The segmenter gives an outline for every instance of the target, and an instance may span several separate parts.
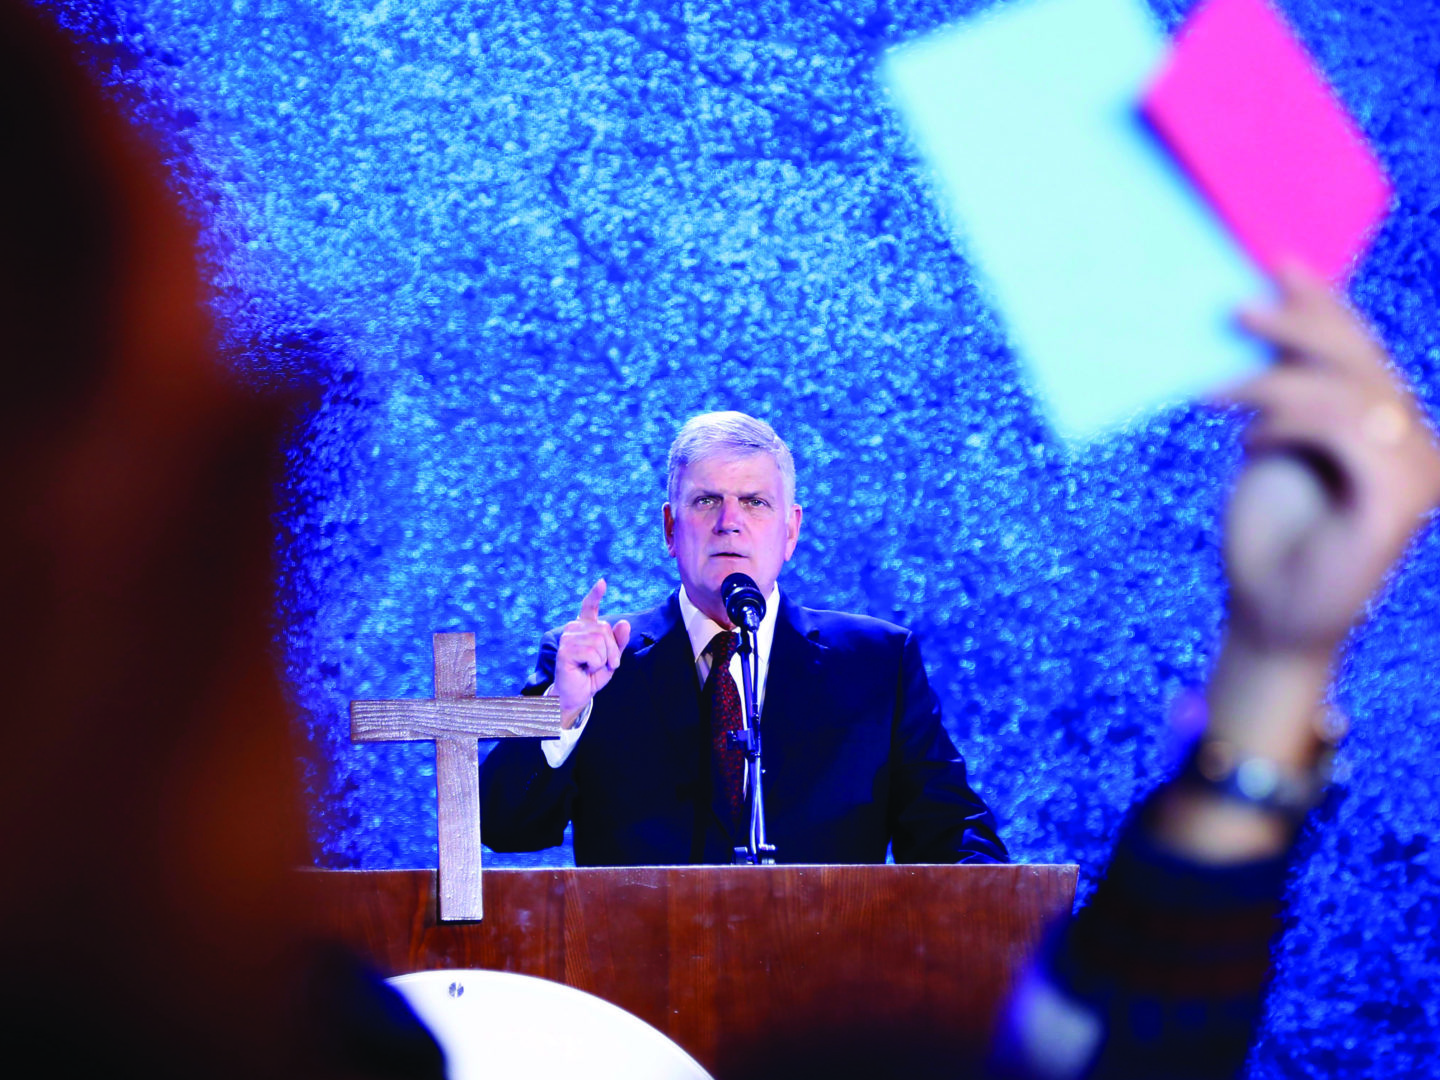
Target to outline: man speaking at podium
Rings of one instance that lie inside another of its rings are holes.
[[[721,582],[737,571],[752,578],[767,603],[756,637],[756,693],[763,737],[765,819],[777,861],[791,863],[873,863],[885,861],[888,848],[898,862],[997,862],[1008,858],[988,807],[968,786],[964,762],[945,730],[913,636],[900,627],[868,617],[802,608],[782,595],[776,580],[798,543],[803,510],[796,502],[792,453],[767,423],[734,411],[693,416],[670,446],[664,525],[666,546],[677,565],[681,587],[660,606],[610,623],[598,615],[606,584],[598,581],[583,600],[578,618],[542,640],[538,664],[523,692],[559,696],[564,730],[559,740],[503,739],[482,766],[482,811],[487,845],[502,851],[534,850],[559,844],[572,818],[577,865],[662,865],[729,862],[748,829],[741,757],[728,732],[746,726],[737,633],[721,596]]]

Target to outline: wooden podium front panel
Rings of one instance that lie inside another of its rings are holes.
[[[1075,866],[900,866],[896,865],[492,870],[484,874],[486,920],[479,923],[438,923],[434,871],[309,871],[323,932],[350,945],[388,975],[435,968],[489,968],[554,979],[612,1001],[667,1033],[719,1079],[789,1075],[956,1075],[956,1067],[980,1051],[1014,973],[1038,943],[1047,923],[1070,912],[1077,878]]]

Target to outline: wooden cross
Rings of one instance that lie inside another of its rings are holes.
[[[561,711],[558,698],[544,696],[489,698],[476,698],[475,634],[471,633],[437,633],[433,635],[435,699],[356,701],[350,702],[351,736],[353,742],[408,741],[433,740],[436,745],[439,851],[439,917],[444,922],[482,919],[480,812],[478,761],[478,739],[504,737],[557,737],[560,731]]]

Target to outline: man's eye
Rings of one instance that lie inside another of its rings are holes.
[[[693,504],[697,507],[708,507],[714,505],[716,500],[714,496],[699,496],[694,499]]]
[[[753,497],[746,500],[746,504],[754,508],[766,508],[769,504],[765,499],[758,497]]]

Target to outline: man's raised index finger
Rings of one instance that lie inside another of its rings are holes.
[[[591,588],[582,601],[580,610],[579,619],[586,621],[597,621],[601,602],[605,594],[607,587],[603,576]]]

